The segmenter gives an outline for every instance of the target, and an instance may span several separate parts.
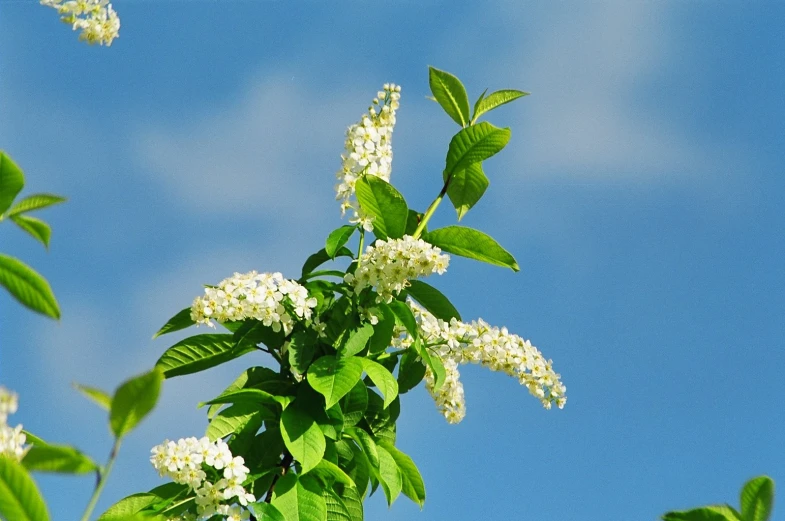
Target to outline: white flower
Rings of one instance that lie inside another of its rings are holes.
[[[244,464],[244,458],[241,456],[236,456],[225,465],[223,474],[226,479],[235,479],[241,483],[245,480],[249,470]]]
[[[253,271],[243,274],[236,273],[231,277],[223,280],[217,287],[206,287],[204,296],[196,297],[191,308],[191,318],[198,324],[204,324],[213,327],[212,319],[221,322],[243,320],[247,318],[257,319],[277,332],[283,329],[285,333],[291,332],[294,320],[292,313],[299,318],[307,320],[312,316],[312,310],[317,304],[316,299],[309,297],[306,289],[295,281],[283,278],[281,273],[259,273]]]
[[[25,455],[27,449],[24,445],[27,436],[22,432],[22,425],[20,424],[13,428],[4,423],[0,423],[0,457],[4,456],[9,457],[18,461]]]
[[[359,258],[357,268],[352,276],[345,278],[346,282],[354,285],[354,291],[358,292],[367,287],[373,287],[378,293],[377,302],[389,302],[407,286],[410,279],[426,276],[432,273],[444,273],[449,262],[449,256],[441,253],[440,249],[422,240],[407,235],[399,239],[378,240],[367,248],[365,253]]]
[[[112,6],[107,0],[71,0],[63,2],[62,0],[40,0],[40,4],[57,9],[62,21],[72,26],[73,30],[81,30],[80,40],[86,41],[90,44],[111,45],[112,41],[119,36],[120,22],[119,18]]]
[[[508,332],[506,328],[492,327],[481,319],[467,324],[453,318],[449,323],[435,317],[409,300],[408,304],[416,317],[421,339],[425,346],[442,360],[447,376],[445,383],[438,390],[434,390],[434,378],[430,371],[426,370],[426,386],[436,402],[439,409],[451,424],[459,422],[465,414],[462,386],[457,368],[459,364],[476,363],[497,371],[501,371],[515,378],[549,410],[553,404],[562,409],[566,403],[566,388],[560,380],[560,375],[553,371],[552,361],[546,359],[529,341]],[[407,348],[414,342],[404,330],[400,330],[400,336],[393,341],[396,347]]]
[[[0,423],[5,423],[9,415],[15,413],[18,409],[18,395],[3,386],[0,386]]]
[[[395,113],[399,105],[400,87],[394,84],[384,84],[383,91],[379,91],[367,113],[363,115],[359,123],[351,125],[346,132],[345,150],[341,157],[343,161],[342,168],[335,174],[339,182],[336,186],[336,199],[341,201],[342,217],[348,208],[353,210],[353,216],[349,222],[361,224],[368,232],[373,230],[372,220],[359,212],[359,207],[353,200],[356,180],[364,175],[372,175],[389,182],[392,159],[391,137],[396,120]]]

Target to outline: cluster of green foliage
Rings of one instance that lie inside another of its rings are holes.
[[[740,496],[740,511],[727,504],[706,506],[685,511],[669,512],[662,516],[663,521],[769,521],[773,507],[774,497],[774,481],[767,476],[759,476],[750,480],[743,486]]]
[[[23,172],[4,151],[0,151],[0,222],[7,219],[13,222],[21,229],[48,248],[51,235],[51,228],[46,222],[29,214],[30,212],[48,207],[66,200],[61,196],[45,193],[33,194],[14,202],[26,183]],[[4,254],[0,254],[0,284],[19,302],[30,309],[56,319],[60,319],[60,309],[48,282],[34,270],[18,259]]]

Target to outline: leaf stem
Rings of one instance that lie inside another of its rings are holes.
[[[110,452],[109,458],[106,464],[100,473],[100,477],[97,483],[94,491],[83,515],[80,521],[89,521],[91,515],[103,490],[118,454],[121,442],[121,438],[116,438]]]
[[[447,192],[447,190],[452,179],[452,172],[447,177],[439,194],[430,205],[426,211],[417,227],[412,235],[415,239],[419,238],[428,222],[438,207]]]

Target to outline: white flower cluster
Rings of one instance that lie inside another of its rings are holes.
[[[347,274],[345,278],[346,282],[354,285],[354,290],[358,292],[367,287],[374,287],[378,293],[377,302],[389,302],[407,286],[410,279],[426,276],[434,273],[443,274],[449,265],[449,255],[441,253],[441,249],[422,240],[406,235],[399,239],[379,240],[366,248],[366,252],[361,256],[354,274]]]
[[[463,391],[457,368],[458,364],[477,363],[496,371],[500,371],[514,377],[542,402],[543,406],[549,410],[554,403],[561,409],[566,403],[566,388],[560,380],[560,375],[553,371],[551,360],[546,360],[535,346],[504,328],[492,327],[481,319],[467,324],[454,319],[447,323],[410,301],[409,304],[416,318],[422,342],[442,359],[447,373],[447,380],[444,386],[434,393],[432,374],[426,373],[426,384],[440,410],[450,423],[458,423],[465,414]],[[413,340],[406,333],[394,341],[398,347],[409,347]]]
[[[12,458],[18,461],[26,454],[27,448],[23,446],[26,440],[26,436],[22,431],[22,425],[20,424],[12,428],[7,423],[8,416],[16,412],[18,408],[18,395],[11,391],[7,390],[4,386],[0,386],[0,457],[7,457]]]
[[[350,222],[362,224],[367,231],[373,231],[372,218],[365,215],[352,200],[355,190],[355,183],[362,175],[371,175],[389,181],[391,171],[392,155],[391,141],[393,129],[396,122],[396,111],[399,105],[401,87],[394,84],[384,84],[383,90],[378,92],[366,114],[362,118],[360,122],[349,127],[346,134],[345,153],[341,156],[343,161],[342,168],[336,175],[339,182],[336,186],[336,199],[341,201],[342,216],[349,209],[354,210]]]
[[[308,296],[307,290],[295,281],[284,278],[281,273],[259,273],[252,271],[245,274],[236,273],[231,277],[225,279],[216,287],[205,287],[205,295],[195,298],[191,308],[191,317],[194,322],[214,327],[212,320],[216,320],[221,323],[228,321],[239,321],[248,318],[256,319],[276,331],[284,330],[288,334],[292,328],[293,320],[292,313],[297,317],[308,320],[312,315],[312,310],[317,304],[317,299]]]
[[[120,22],[118,15],[107,0],[48,0],[40,0],[40,4],[57,9],[62,21],[72,26],[73,30],[82,30],[79,39],[91,44],[97,44],[110,46],[113,40],[119,36]]]
[[[197,520],[205,520],[215,515],[227,516],[230,521],[249,520],[249,513],[243,508],[250,502],[255,502],[256,498],[245,490],[242,484],[247,477],[249,470],[244,464],[244,459],[240,456],[233,456],[227,444],[221,439],[211,443],[207,437],[200,438],[190,437],[176,442],[168,440],[152,448],[150,461],[161,477],[170,477],[174,482],[188,485],[196,492]],[[221,477],[214,483],[209,480],[205,467],[215,469]],[[190,519],[188,515],[179,519]]]

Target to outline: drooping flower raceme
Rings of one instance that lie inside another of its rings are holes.
[[[249,503],[256,502],[256,498],[245,490],[242,484],[247,477],[249,471],[242,456],[233,456],[227,444],[221,439],[211,443],[207,437],[200,438],[190,437],[176,442],[167,440],[151,449],[151,463],[161,477],[168,477],[176,483],[188,485],[196,493],[197,519],[204,520],[218,514],[233,520],[246,520],[250,517],[243,507]]]
[[[26,439],[26,435],[22,432],[23,426],[20,424],[15,427],[11,427],[7,423],[8,416],[16,412],[18,408],[18,395],[2,386],[0,386],[0,457],[8,457],[18,461],[24,456],[28,448],[24,446]]]
[[[341,156],[343,161],[341,170],[335,174],[339,182],[336,186],[336,199],[341,201],[342,216],[350,208],[353,212],[349,222],[362,224],[367,231],[373,231],[372,219],[364,214],[353,199],[357,179],[364,175],[376,176],[386,181],[390,178],[392,158],[391,138],[396,119],[396,111],[399,105],[401,87],[394,84],[385,84],[382,91],[378,92],[366,114],[362,116],[361,121],[349,127],[346,134],[345,151]]]
[[[294,317],[307,320],[311,318],[313,309],[317,304],[317,299],[308,296],[306,288],[292,280],[285,279],[281,273],[259,273],[252,271],[244,274],[235,273],[232,277],[226,278],[216,287],[205,287],[205,295],[195,298],[191,308],[191,318],[198,324],[205,324],[214,328],[213,319],[221,323],[228,321],[239,321],[248,318],[257,319],[276,331],[284,330],[287,334],[291,331]]]
[[[119,17],[108,0],[40,0],[40,4],[57,9],[62,21],[72,26],[72,30],[82,30],[78,38],[89,43],[110,46],[113,40],[119,36],[120,22]]]
[[[426,373],[426,383],[440,411],[450,423],[458,423],[465,414],[463,391],[457,368],[459,364],[476,363],[514,377],[534,396],[538,398],[547,410],[555,403],[561,409],[566,403],[566,388],[562,383],[558,374],[553,371],[552,361],[546,360],[535,346],[504,328],[493,327],[481,319],[467,324],[453,318],[449,323],[435,317],[429,312],[409,300],[409,304],[417,321],[421,340],[430,351],[441,358],[447,374],[446,384],[434,391],[434,377],[429,369]],[[406,348],[414,342],[404,331],[394,342],[396,346]]]
[[[399,239],[379,240],[367,247],[365,252],[360,258],[354,274],[348,274],[345,278],[346,282],[353,284],[356,293],[367,287],[373,287],[378,294],[377,302],[389,302],[408,285],[409,280],[435,273],[443,274],[449,265],[449,255],[441,253],[441,249],[432,245],[421,239],[416,239],[407,235]]]

